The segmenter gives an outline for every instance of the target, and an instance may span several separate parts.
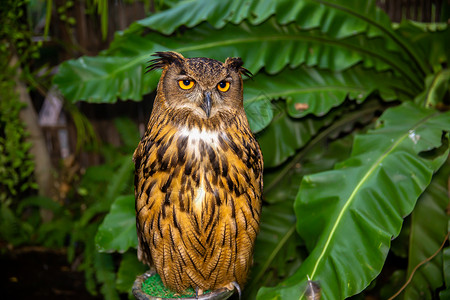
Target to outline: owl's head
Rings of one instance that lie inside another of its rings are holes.
[[[173,109],[186,109],[200,118],[205,119],[211,118],[221,111],[228,111],[232,113],[243,109],[243,87],[241,74],[251,77],[251,73],[246,69],[242,67],[243,63],[240,58],[227,58],[224,63],[216,60],[202,57],[192,58],[184,58],[181,54],[174,52],[157,52],[155,55],[157,58],[150,61],[149,70],[160,69],[164,69],[158,85],[158,101],[163,101],[166,106]]]

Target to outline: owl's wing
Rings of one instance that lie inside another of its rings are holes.
[[[154,265],[150,253],[148,252],[149,246],[146,241],[146,240],[143,236],[144,232],[138,219],[139,216],[136,210],[136,225],[138,240],[138,245],[137,252],[138,260],[145,264],[153,268]],[[135,197],[137,202],[139,196],[139,186],[142,186],[142,182],[140,185],[140,181],[144,179],[139,175],[140,171],[141,163],[145,156],[144,150],[146,145],[149,141],[144,137],[136,149],[133,155],[133,160],[135,164],[135,174],[134,178],[135,192]],[[136,201],[136,209],[137,207],[137,203]]]

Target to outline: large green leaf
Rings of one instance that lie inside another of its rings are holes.
[[[337,40],[316,30],[304,31],[294,24],[280,26],[271,19],[262,24],[252,27],[245,23],[238,25],[228,25],[218,32],[207,24],[202,24],[178,36],[163,36],[155,32],[144,35],[117,35],[116,40],[106,54],[109,56],[85,57],[63,63],[54,80],[65,97],[72,101],[83,100],[94,102],[114,102],[118,98],[140,100],[144,94],[156,88],[158,72],[151,72],[149,76],[144,74],[145,63],[151,54],[157,51],[170,50],[181,52],[187,57],[202,56],[223,60],[230,56],[241,56],[247,68],[256,74],[263,66],[265,71],[271,74],[279,73],[285,66],[296,67],[302,64],[335,70],[343,70],[362,61],[366,68],[373,67],[379,70],[392,70],[413,85],[406,87],[413,92],[419,92],[423,83],[410,62],[404,60],[403,56],[383,49],[384,41],[378,37],[369,39],[362,35],[354,36],[345,39]]]
[[[302,176],[316,171],[322,171],[330,168],[341,158],[347,158],[350,153],[349,141],[351,141],[351,137],[340,139],[326,145],[324,139],[314,147],[305,153],[299,165],[291,169],[276,186],[265,188],[264,200],[271,204],[263,206],[260,231],[255,245],[254,264],[249,282],[245,290],[245,299],[255,299],[257,288],[268,284],[272,285],[291,275],[298,268],[298,264],[304,259],[306,254],[304,250],[303,244],[295,231],[295,217],[293,205]],[[264,182],[271,181],[272,174],[266,172],[264,176]]]
[[[448,162],[434,177],[430,185],[418,201],[412,215],[411,230],[409,246],[408,265],[407,278],[417,265],[431,256],[439,249],[447,233],[447,229],[449,218],[446,212],[449,203],[448,190],[447,192],[450,169],[450,165]],[[432,293],[438,288],[443,285],[443,264],[442,255],[439,255],[432,260],[418,269],[415,273],[413,279],[404,292],[404,299],[432,299]]]
[[[90,57],[84,56],[75,60],[69,60],[60,65],[57,75],[54,78],[54,83],[57,84],[64,96],[72,101],[83,100],[90,102],[104,102],[109,103],[114,102],[118,98],[123,99],[142,100],[142,95],[151,92],[150,85],[156,86],[157,78],[157,74],[144,75],[145,62],[148,60],[148,55],[133,57],[104,56]]]
[[[419,196],[430,182],[432,174],[442,165],[448,154],[448,149],[436,156],[431,158],[423,154],[441,146],[444,130],[450,129],[450,113],[442,113],[420,108],[410,103],[406,103],[400,106],[387,110],[378,121],[378,128],[355,138],[351,158],[335,166],[334,170],[320,173],[303,178],[295,205],[295,210],[297,217],[297,229],[311,253],[295,274],[275,288],[262,288],[258,294],[258,299],[297,299],[302,298],[308,275],[313,281],[319,281],[322,288],[323,299],[343,299],[362,291],[380,272],[389,249],[391,239],[399,234],[403,217],[411,212]]]
[[[212,2],[208,0],[199,0],[197,1],[183,1],[173,8],[137,22],[130,27],[130,32],[139,31],[141,25],[166,34],[171,34],[182,25],[193,27],[204,21],[208,22],[216,28],[221,28],[228,23],[238,24],[245,20],[253,25],[257,25],[265,21],[272,16],[276,17],[278,23],[284,25],[294,22],[304,29],[320,28],[321,32],[331,37],[338,39],[364,33],[371,37],[381,36],[385,41],[385,48],[404,53],[416,66],[422,74],[428,73],[429,69],[425,62],[423,53],[415,47],[409,40],[398,34],[391,27],[391,21],[387,14],[375,5],[375,1],[345,0],[305,0],[293,2],[289,0],[233,0]]]
[[[329,135],[338,133],[343,130],[349,130],[353,127],[355,122],[365,122],[367,118],[373,117],[373,113],[381,107],[376,103],[365,103],[352,112],[352,106],[339,108],[330,112],[326,115],[322,117],[309,116],[299,119],[291,118],[280,101],[274,108],[275,116],[271,124],[263,131],[257,135],[257,138],[262,150],[264,159],[265,169],[267,169],[278,166],[294,155],[299,149],[307,145],[313,137],[318,140],[328,137]],[[265,187],[269,187],[273,184],[278,184],[280,179],[285,175],[282,171],[273,182],[269,182]],[[295,159],[288,163],[292,166],[299,162]],[[320,133],[320,136],[316,136]]]
[[[408,83],[399,78],[395,77],[389,72],[376,72],[371,69],[366,69],[358,66],[342,71],[333,71],[303,66],[295,69],[291,69],[287,68],[277,75],[269,75],[261,73],[255,76],[253,80],[246,82],[244,94],[247,103],[269,99],[275,99],[282,98],[286,100],[289,115],[296,118],[304,116],[311,113],[317,116],[324,116],[330,109],[339,105],[346,99],[357,100],[359,103],[366,99],[368,95],[377,91],[383,99],[387,100],[402,99],[411,99],[414,95],[408,87]],[[303,109],[299,109],[295,106],[299,104],[308,106]]]
[[[337,162],[349,158],[353,136],[351,135],[339,139],[330,143],[329,138],[332,132],[327,129],[328,134],[320,135],[315,136],[308,144],[308,146],[303,148],[290,160],[285,164],[278,168],[271,170],[266,169],[264,175],[264,200],[268,203],[275,203],[283,201],[290,201],[294,204],[302,177],[308,174],[311,174],[331,169]]]
[[[241,0],[212,2],[208,0],[200,0],[196,1],[183,1],[171,9],[139,21],[130,28],[131,33],[139,29],[140,25],[167,34],[171,34],[182,25],[193,27],[204,21],[208,22],[216,28],[221,28],[228,23],[238,24],[245,20],[253,25],[257,25],[265,21],[272,16],[276,17],[278,23],[283,25],[295,22],[302,28],[307,29],[320,28],[321,32],[338,39],[362,33],[366,33],[369,37],[381,36],[386,40],[388,48],[404,52],[424,73],[428,70],[421,55],[409,42],[398,35],[392,29],[389,17],[379,8],[375,5],[375,1],[343,0],[310,0],[296,1],[294,5],[291,0],[280,0],[276,1],[270,0]]]
[[[310,117],[301,119],[301,120],[289,117],[283,103],[279,103],[274,107],[275,116],[271,124],[257,136],[263,155],[265,168],[269,168],[277,166],[284,162],[290,157],[295,154],[297,150],[304,146],[320,129],[330,124],[336,116],[336,113],[330,114],[323,118]]]
[[[208,0],[200,0],[196,1],[182,1],[170,10],[164,11],[137,22],[129,31],[133,31],[142,26],[148,27],[168,35],[173,33],[176,29],[183,25],[191,28],[206,20],[216,28],[221,28],[228,23],[238,24],[247,19],[251,24],[256,25],[262,23],[272,16],[276,16],[277,20],[281,25],[296,22],[303,28],[309,29],[321,27],[322,31],[333,37],[341,38],[367,31],[373,36],[383,30],[387,31],[390,27],[390,18],[377,7],[373,1],[346,0],[342,1],[325,1],[309,0],[298,1],[294,4],[289,0],[241,0],[212,2]]]
[[[301,243],[299,238],[295,231],[295,216],[292,205],[293,201],[285,200],[272,205],[264,206],[262,211],[260,232],[255,243],[254,262],[249,282],[246,287],[244,298],[249,299],[254,298],[258,287],[269,283],[278,281],[278,278],[284,278],[292,274],[302,260],[301,256],[296,249]]]
[[[229,56],[242,56],[248,69],[255,73],[263,67],[271,74],[277,73],[286,65],[294,67],[304,63],[308,65],[335,70],[341,70],[355,64],[363,59],[366,67],[374,67],[378,70],[385,70],[391,68],[412,82],[421,85],[422,76],[417,74],[416,66],[406,59],[407,55],[401,51],[385,50],[386,41],[381,38],[368,38],[362,34],[357,35],[353,34],[343,39],[328,35],[318,29],[308,28],[299,23],[288,23],[282,26],[273,17],[256,26],[251,26],[248,22],[243,22],[238,25],[229,24],[220,30],[216,30],[208,24],[203,24],[174,36],[165,36],[157,33],[147,34],[143,32],[132,34],[121,33],[117,34],[109,49],[102,54],[110,56],[122,56],[134,57],[142,54],[142,49],[150,46],[143,40],[148,40],[159,48],[164,48],[186,53],[192,56],[206,56],[218,59],[224,59]],[[151,53],[150,50],[143,54]]]
[[[123,253],[131,247],[137,248],[136,221],[134,203],[134,195],[130,195],[126,196],[122,196],[117,198],[112,205],[109,213],[105,218],[99,228],[95,238],[98,250],[102,252],[111,252],[115,251]]]
[[[256,133],[267,127],[272,120],[273,116],[272,106],[270,98],[260,97],[255,97],[251,98],[244,95],[245,98],[244,103],[244,107],[251,130]],[[244,94],[246,94],[247,88],[245,85],[244,90]]]

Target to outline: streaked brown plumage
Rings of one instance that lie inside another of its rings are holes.
[[[260,148],[250,130],[243,106],[243,91],[241,74],[250,75],[242,66],[241,58],[228,58],[225,63],[206,58],[195,58],[187,59],[175,52],[158,52],[149,69],[163,68],[157,94],[146,132],[134,153],[137,230],[139,243],[138,254],[140,260],[157,270],[164,284],[171,289],[181,292],[190,286],[199,290],[215,289],[226,286],[231,289],[235,282],[242,288],[245,284],[252,261],[254,242],[259,229],[259,219],[261,210],[262,176],[263,163]]]

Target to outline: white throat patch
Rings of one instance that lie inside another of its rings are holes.
[[[206,143],[212,145],[210,144],[215,144],[218,142],[218,138],[219,132],[214,132],[207,130],[200,130],[196,128],[188,129],[190,128],[185,127],[179,131],[179,133],[181,137],[188,136],[189,138],[190,143],[195,142],[197,142],[201,140]]]

